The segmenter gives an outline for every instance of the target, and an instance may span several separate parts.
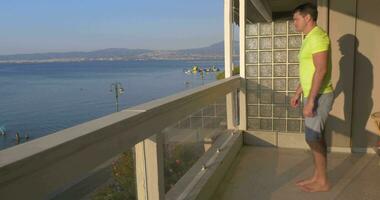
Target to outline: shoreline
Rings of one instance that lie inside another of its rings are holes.
[[[107,62],[128,61],[219,61],[225,59],[223,58],[181,58],[171,59],[164,58],[160,59],[81,59],[75,60],[77,59],[67,60],[55,60],[57,59],[51,60],[32,60],[34,61],[28,60],[8,61],[0,61],[0,65],[3,64],[37,64],[58,63],[69,63],[90,62]]]

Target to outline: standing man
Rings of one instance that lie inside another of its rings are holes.
[[[330,39],[324,30],[319,27],[316,23],[318,15],[317,7],[310,3],[306,3],[299,6],[294,9],[293,14],[294,26],[298,32],[303,32],[305,36],[298,56],[299,60],[300,83],[297,88],[296,93],[291,99],[290,103],[293,108],[299,106],[302,93],[303,95],[303,114],[305,118],[305,138],[312,152],[314,160],[314,174],[310,178],[299,181],[295,184],[305,191],[314,192],[329,191],[330,185],[327,176],[327,149],[324,134],[324,130],[327,118],[332,106],[334,97],[333,92],[333,88],[331,82],[331,66],[329,60],[330,52],[329,54]]]

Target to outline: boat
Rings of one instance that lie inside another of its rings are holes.
[[[206,72],[216,72],[220,71],[220,69],[214,65],[204,68],[203,68],[199,66],[195,65],[190,68],[192,69],[183,69],[183,72],[187,74],[195,74],[199,72],[201,73]]]

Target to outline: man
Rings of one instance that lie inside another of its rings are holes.
[[[331,66],[329,62],[329,52],[330,40],[326,32],[319,27],[316,23],[318,15],[317,7],[310,3],[306,3],[299,6],[294,9],[293,14],[294,26],[298,32],[303,32],[305,36],[298,56],[299,60],[300,83],[297,88],[296,93],[291,99],[290,103],[293,108],[299,106],[302,93],[303,95],[303,114],[305,118],[305,139],[311,149],[314,160],[314,173],[312,177],[297,182],[296,185],[305,191],[314,192],[328,191],[330,187],[326,172],[327,164],[327,152],[326,143],[324,137],[324,129],[328,114],[332,106],[334,97],[333,92],[333,88],[331,82]]]

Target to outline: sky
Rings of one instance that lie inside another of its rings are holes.
[[[0,0],[0,55],[24,53],[58,52],[73,51],[87,51],[108,48],[173,49],[195,48],[209,45],[223,40],[223,0],[91,0]]]

